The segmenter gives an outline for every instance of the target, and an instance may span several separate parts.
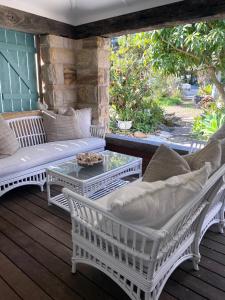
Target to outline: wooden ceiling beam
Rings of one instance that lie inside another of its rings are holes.
[[[150,30],[164,27],[173,26],[180,24],[195,22],[203,20],[225,18],[225,0],[185,0],[183,1],[174,3],[141,11],[97,21],[82,25],[74,26],[36,15],[19,10],[0,5],[0,27],[38,34],[51,34],[63,36],[76,39],[94,36],[114,36],[127,33]]]

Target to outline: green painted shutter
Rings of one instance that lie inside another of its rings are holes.
[[[37,102],[38,98],[36,74],[35,54],[36,52],[34,35],[26,33],[3,29],[0,28],[0,112],[23,111],[31,110],[37,108]]]

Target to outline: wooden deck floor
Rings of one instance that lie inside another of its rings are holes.
[[[70,219],[68,215],[54,206],[48,207],[46,203],[46,194],[33,187],[27,187],[10,192],[2,197],[0,203],[0,300],[15,300],[19,299],[32,300],[82,300],[129,300],[125,293],[112,281],[99,271],[86,265],[79,265],[77,274],[72,275],[70,262],[71,254]],[[201,245],[202,258],[199,272],[192,271],[191,263],[186,262],[172,274],[163,291],[160,300],[172,300],[177,299],[186,300],[199,300],[204,299],[225,300],[225,236],[216,233],[212,228],[206,235]]]

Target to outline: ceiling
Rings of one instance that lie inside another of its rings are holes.
[[[73,25],[75,26],[95,21],[142,10],[175,2],[179,2],[182,0],[0,0],[0,5],[3,5],[21,10],[52,19]]]

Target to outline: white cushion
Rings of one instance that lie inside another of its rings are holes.
[[[135,224],[141,226],[156,228],[159,228],[167,222],[173,215],[189,201],[193,199],[202,188],[208,178],[211,171],[210,163],[206,163],[206,165],[199,170],[178,176],[174,176],[164,181],[148,182],[140,182],[129,184],[122,188],[106,196],[99,201],[96,202],[105,209],[109,211],[116,216],[126,222]]]
[[[8,175],[26,170],[30,168],[37,167],[47,163],[53,162],[57,160],[63,159],[77,154],[77,153],[89,151],[105,147],[105,140],[98,138],[93,137],[89,138],[79,139],[74,140],[55,142],[46,143],[29,147],[21,148],[14,154],[12,156],[0,159],[0,177],[8,176]]]

